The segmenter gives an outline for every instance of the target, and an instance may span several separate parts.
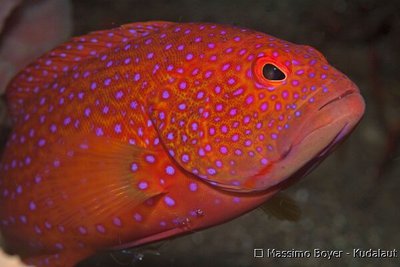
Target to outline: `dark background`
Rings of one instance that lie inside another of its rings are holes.
[[[291,187],[287,193],[297,201],[302,210],[302,219],[298,222],[281,221],[269,217],[258,209],[223,225],[148,247],[128,251],[99,255],[79,265],[80,267],[151,266],[329,266],[399,266],[400,258],[375,260],[355,259],[348,255],[336,260],[318,259],[291,259],[253,258],[253,248],[299,249],[311,251],[316,248],[352,252],[352,248],[363,248],[400,249],[400,147],[400,1],[344,0],[320,1],[304,0],[300,1],[278,0],[249,1],[227,0],[211,1],[189,0],[185,1],[159,0],[73,0],[74,35],[84,34],[90,31],[115,27],[121,24],[139,21],[159,20],[182,21],[203,21],[238,25],[255,29],[292,42],[312,45],[322,52],[332,64],[350,77],[360,88],[366,100],[367,108],[364,119],[351,137],[315,171],[301,182]]]

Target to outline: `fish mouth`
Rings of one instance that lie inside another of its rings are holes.
[[[326,107],[327,106],[348,96],[352,94],[357,93],[357,91],[355,90],[351,90],[352,89],[345,91],[345,92],[338,96],[330,100],[324,104],[320,107],[319,107],[318,111],[320,111]]]
[[[255,181],[255,191],[267,190],[294,176],[303,177],[313,170],[342,140],[353,130],[360,120],[365,110],[365,103],[357,88],[352,88],[324,103],[309,116],[306,121],[299,125],[296,129],[292,128],[280,141],[276,146],[281,155],[273,164],[266,175],[257,177]]]

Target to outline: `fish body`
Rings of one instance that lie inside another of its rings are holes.
[[[283,188],[305,175],[331,151],[357,124],[364,112],[364,103],[357,88],[348,78],[328,64],[325,58],[312,47],[293,44],[256,31],[224,25],[201,23],[144,22],[125,25],[115,29],[95,32],[81,37],[77,37],[42,56],[17,75],[7,89],[8,104],[13,123],[13,130],[5,148],[0,167],[0,226],[9,251],[21,255],[25,262],[39,266],[72,266],[97,251],[132,247],[220,224],[257,207]]]

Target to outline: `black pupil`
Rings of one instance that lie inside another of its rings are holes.
[[[277,81],[285,79],[286,76],[285,75],[279,68],[272,64],[265,64],[263,68],[263,75],[265,79],[270,80]]]

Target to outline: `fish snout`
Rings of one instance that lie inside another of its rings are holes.
[[[355,127],[363,116],[365,108],[365,103],[356,85],[346,78],[334,82],[329,85],[331,92],[320,92],[319,100],[312,104],[305,103],[299,110],[301,115],[292,120],[288,129],[286,129],[281,133],[276,145],[278,156],[268,175],[268,179],[259,179],[257,186],[259,188],[268,188],[296,175],[301,171],[301,177],[296,177],[296,179],[303,177],[322,161]]]

